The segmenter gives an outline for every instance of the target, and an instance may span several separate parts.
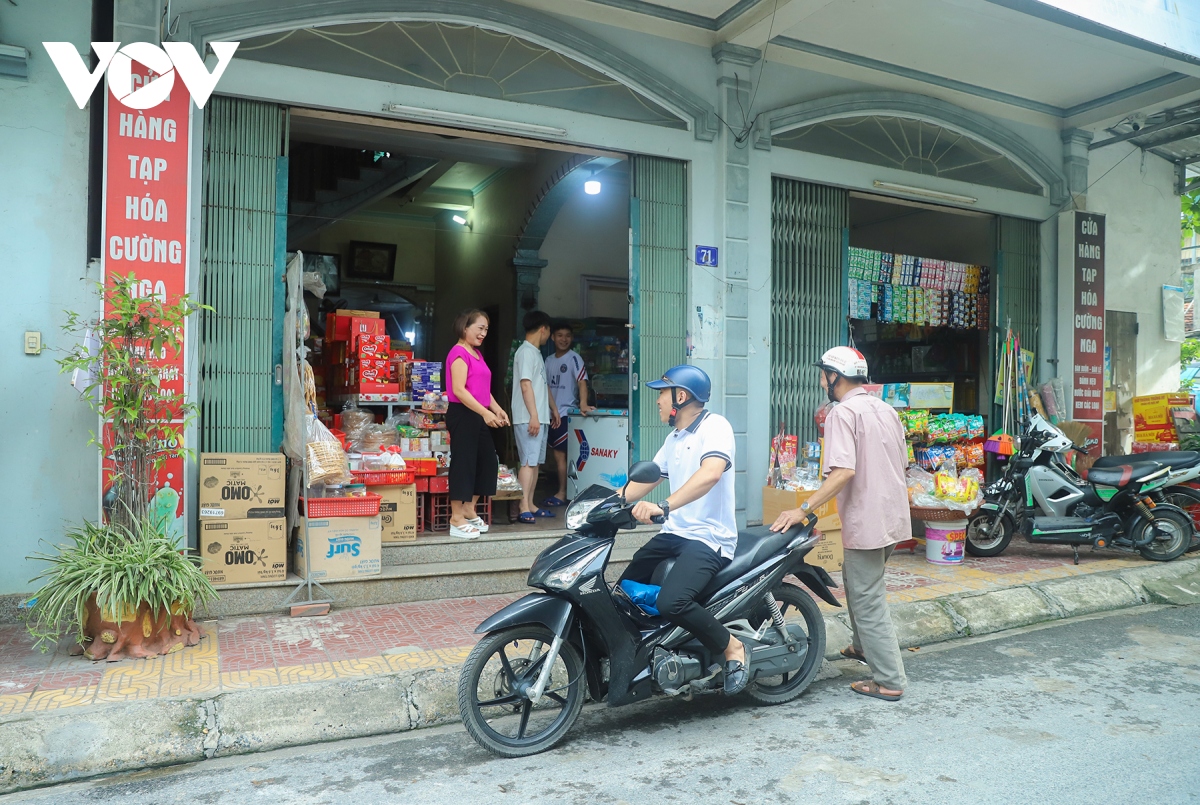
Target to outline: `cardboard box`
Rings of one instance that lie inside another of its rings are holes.
[[[841,538],[840,522],[839,528],[826,530],[821,528],[821,539],[813,549],[805,556],[806,564],[819,566],[830,572],[841,572],[844,560],[844,550]]]
[[[782,511],[798,508],[815,493],[810,491],[791,491],[776,489],[772,487],[764,487],[762,491],[763,523],[770,526]],[[815,510],[818,520],[818,528],[822,530],[835,530],[840,532],[841,527],[840,518],[837,513],[836,498]]]
[[[220,519],[229,520],[281,518],[285,516],[285,456],[280,453],[255,454],[249,453],[205,453],[200,456],[199,473],[199,514],[201,519]]]
[[[381,532],[381,540],[383,544],[412,541],[417,538],[417,501],[415,484],[372,486],[369,491],[382,497],[380,508]]]
[[[1132,408],[1135,432],[1144,431],[1155,431],[1174,426],[1170,412],[1172,407],[1190,407],[1190,400],[1188,396],[1175,393],[1133,397]]]
[[[1139,429],[1135,431],[1134,440],[1138,442],[1155,443],[1172,443],[1178,441],[1177,430],[1175,426],[1172,424],[1159,427]]]
[[[381,518],[377,515],[373,517],[339,517],[308,520],[308,540],[312,578],[316,580],[334,580],[378,576],[381,571]],[[302,533],[295,543],[293,554],[294,564],[293,570],[302,578],[306,578],[305,558],[305,540]]]
[[[287,531],[285,518],[272,519],[205,520],[200,523],[199,541],[202,572],[213,585],[246,584],[286,580],[287,572]]]

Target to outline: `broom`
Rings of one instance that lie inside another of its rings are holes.
[[[1015,446],[1012,436],[1008,434],[1008,421],[1011,404],[1012,350],[1012,334],[1010,329],[1007,334],[1001,359],[1001,372],[1004,384],[1003,397],[1003,417],[1002,428],[987,439],[984,445],[984,450],[1000,456],[1012,456],[1015,452]]]

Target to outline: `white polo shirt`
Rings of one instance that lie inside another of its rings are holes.
[[[705,495],[697,500],[670,511],[662,532],[700,541],[708,545],[728,559],[732,559],[736,550],[737,534],[735,511],[734,467],[735,451],[734,435],[731,425],[724,417],[705,410],[685,429],[675,429],[669,435],[653,460],[661,469],[663,478],[668,478],[672,494],[682,488],[699,469],[704,459],[715,456],[725,460],[725,471],[715,486]]]

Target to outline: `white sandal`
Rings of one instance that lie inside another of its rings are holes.
[[[477,517],[467,520],[467,523],[476,528],[480,534],[486,534],[489,530],[489,526],[482,518]]]
[[[449,533],[451,537],[468,540],[478,539],[480,532],[469,520],[460,527],[451,523]]]

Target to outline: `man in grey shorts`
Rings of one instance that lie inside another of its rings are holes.
[[[520,521],[529,524],[536,523],[538,517],[554,517],[555,513],[547,509],[538,509],[533,503],[540,465],[545,461],[549,428],[559,426],[559,414],[556,406],[549,406],[550,391],[541,349],[550,337],[551,321],[548,315],[541,311],[531,311],[524,316],[525,339],[515,353],[513,367],[512,422],[521,465],[517,475],[522,488]]]

